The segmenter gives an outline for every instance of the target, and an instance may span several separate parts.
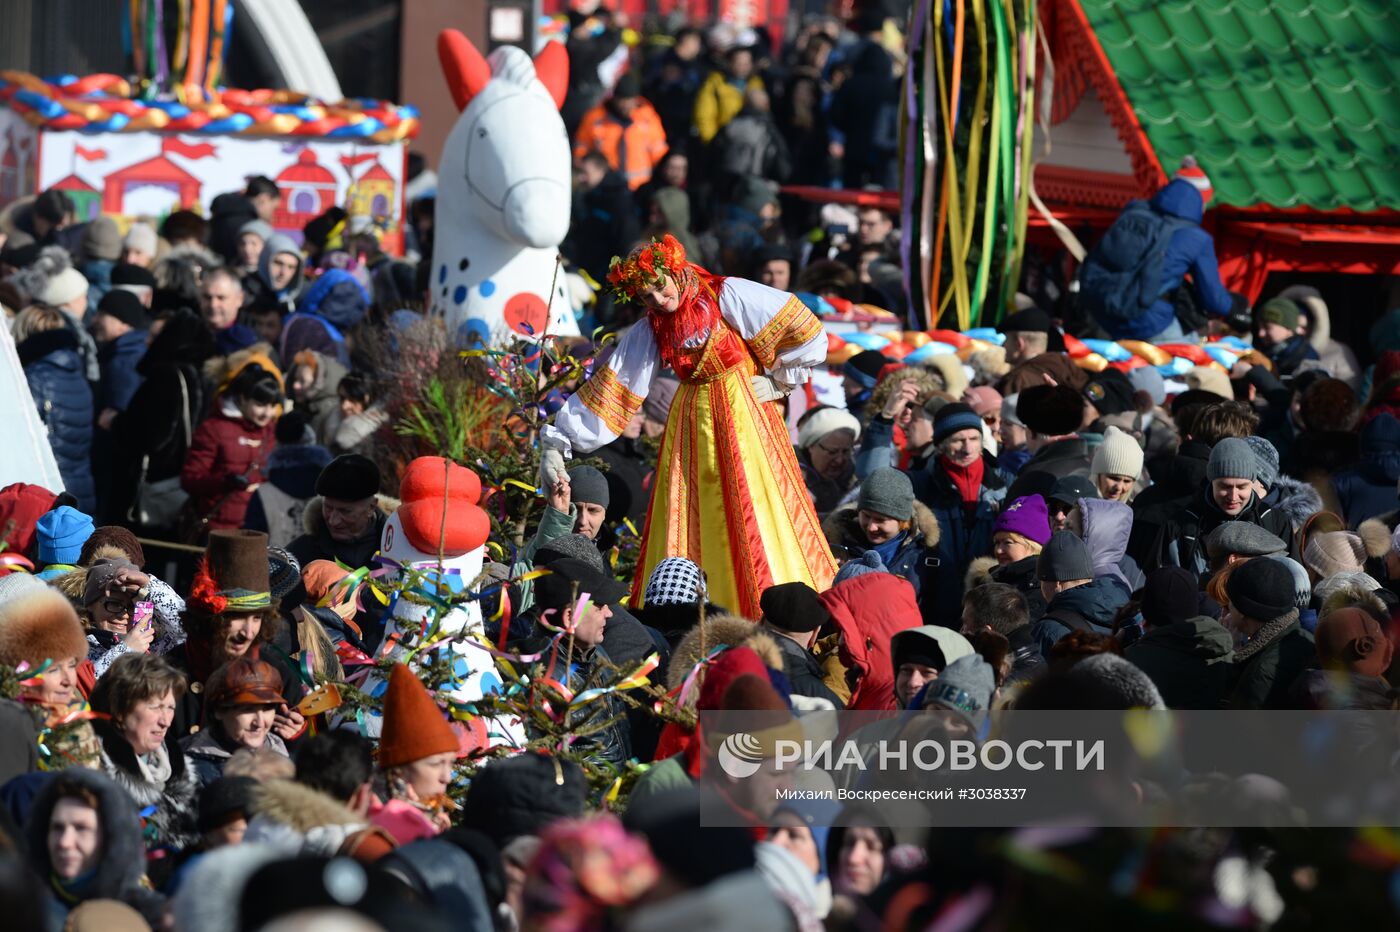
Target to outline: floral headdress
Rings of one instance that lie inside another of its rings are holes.
[[[625,259],[615,256],[610,263],[608,280],[616,296],[622,299],[633,299],[640,291],[661,286],[667,274],[677,282],[681,281],[688,264],[684,247],[670,234],[665,234],[661,240],[638,246]]]

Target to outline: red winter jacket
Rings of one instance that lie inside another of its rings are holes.
[[[924,624],[912,585],[902,577],[886,573],[865,573],[839,583],[819,596],[841,632],[840,659],[847,668],[859,671],[860,677],[845,709],[871,711],[896,709],[891,643],[894,633]]]
[[[209,529],[235,529],[241,527],[252,492],[246,487],[266,481],[264,470],[275,443],[275,421],[260,429],[248,422],[231,402],[224,400],[219,410],[209,416],[196,430],[181,473],[181,486],[189,493],[198,516],[210,515]],[[245,477],[246,483],[237,481],[237,477]]]

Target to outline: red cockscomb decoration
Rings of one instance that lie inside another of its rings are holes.
[[[208,570],[207,556],[202,556],[198,563],[191,590],[190,602],[212,614],[221,614],[227,606],[229,600],[220,593],[220,586],[213,578]]]

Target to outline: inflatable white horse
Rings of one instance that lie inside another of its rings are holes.
[[[549,42],[534,61],[521,49],[504,45],[485,59],[459,31],[447,30],[439,34],[438,49],[447,82],[461,114],[447,139],[440,162],[434,231],[433,267],[430,282],[434,313],[442,315],[459,345],[502,343],[513,335],[575,335],[580,333],[566,292],[564,272],[555,275],[557,250],[569,229],[572,161],[568,136],[558,111],[567,90],[568,58],[562,44]]]

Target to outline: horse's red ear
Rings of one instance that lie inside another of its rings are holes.
[[[549,92],[557,107],[562,107],[567,93],[569,64],[567,52],[562,42],[549,41],[534,58],[535,69],[537,77]]]
[[[441,32],[438,38],[438,53],[449,89],[459,110],[465,109],[473,97],[482,90],[491,79],[489,64],[460,31],[449,29]]]

